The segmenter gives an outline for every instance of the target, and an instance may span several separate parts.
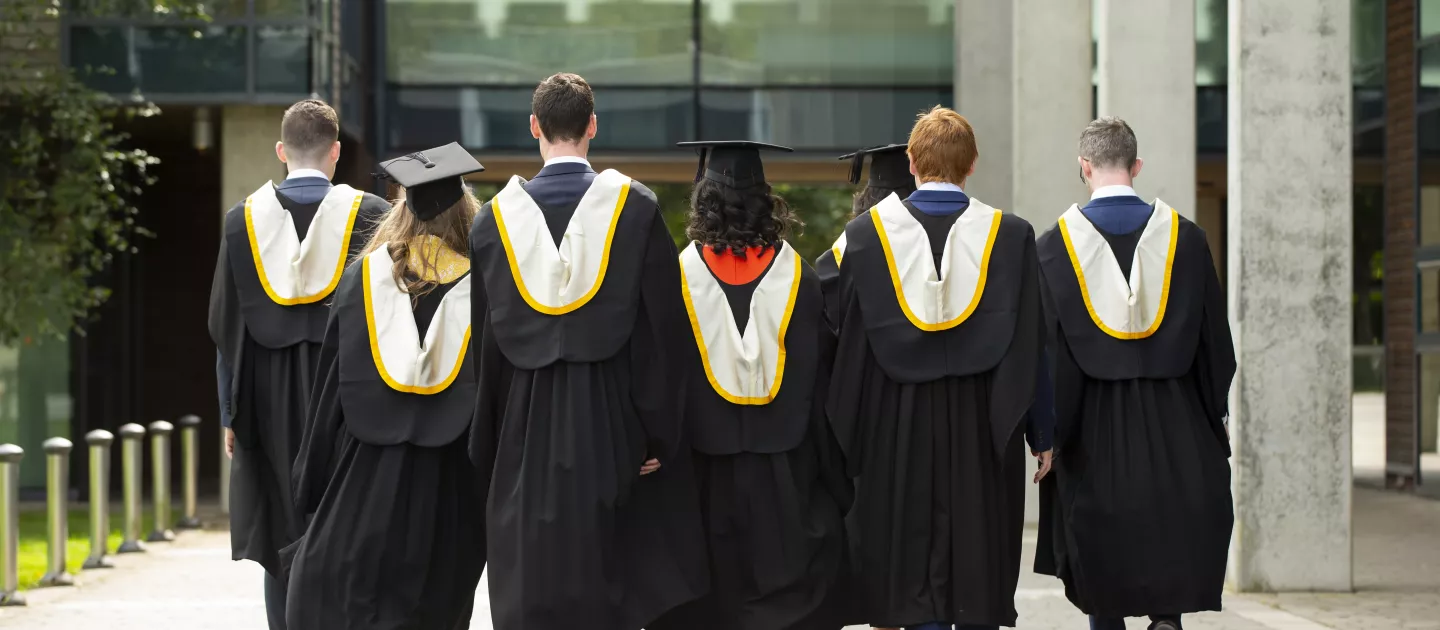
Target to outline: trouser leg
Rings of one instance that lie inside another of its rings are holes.
[[[264,577],[264,598],[269,630],[286,630],[286,623],[285,619],[287,588],[284,581],[273,576],[267,571]]]

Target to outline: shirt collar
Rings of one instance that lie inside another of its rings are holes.
[[[316,169],[301,168],[299,169],[295,169],[289,172],[285,180],[301,178],[311,177],[323,179],[327,181],[331,180],[322,172]]]
[[[1139,197],[1133,187],[1125,185],[1110,185],[1098,188],[1092,193],[1091,200],[1107,197],[1132,196]]]
[[[954,192],[964,192],[961,186],[946,182],[926,182],[919,185],[917,190],[945,191]]]
[[[565,163],[573,163],[582,164],[588,167],[591,166],[586,158],[577,156],[558,156],[546,160],[543,166],[546,167],[556,164]]]

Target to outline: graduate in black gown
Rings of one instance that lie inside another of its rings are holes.
[[[1056,373],[1056,474],[1042,484],[1041,528],[1035,570],[1063,578],[1068,598],[1091,618],[1095,630],[1124,629],[1123,616],[1149,616],[1155,630],[1178,630],[1182,613],[1220,609],[1233,518],[1226,419],[1228,390],[1236,367],[1225,300],[1203,231],[1161,201],[1142,202],[1130,184],[1141,168],[1134,132],[1120,119],[1103,118],[1089,125],[1080,138],[1080,170],[1094,197],[1084,208],[1072,206],[1038,242]]]
[[[916,190],[915,178],[910,172],[910,164],[906,144],[893,144],[865,149],[839,157],[842,160],[851,160],[852,164],[849,181],[852,185],[859,184],[866,157],[870,156],[870,166],[866,185],[855,193],[849,218],[855,218],[892,194],[904,199]],[[818,257],[815,264],[825,298],[827,321],[833,326],[834,320],[831,314],[837,309],[839,264],[843,261],[846,239],[843,230],[832,246]]]
[[[320,375],[294,471],[296,509],[309,523],[303,538],[294,546],[289,585],[288,627],[320,630],[377,629],[468,629],[477,585],[484,565],[481,492],[467,450],[477,388],[476,366],[470,351],[472,280],[466,240],[479,204],[466,189],[461,176],[484,169],[465,149],[454,143],[382,163],[383,173],[403,186],[403,197],[387,215],[359,259],[349,265],[340,282],[320,353]]]
[[[680,253],[683,291],[693,335],[686,391],[686,428],[693,449],[711,568],[711,595],[679,609],[649,630],[837,630],[843,625],[838,587],[844,564],[844,516],[853,495],[838,446],[823,412],[834,335],[824,323],[819,282],[812,269],[783,238],[798,220],[765,180],[759,150],[789,150],[750,142],[680,143],[700,147],[703,176],[695,184],[687,233],[694,241]]]
[[[929,628],[1014,626],[1024,509],[1025,453],[1020,425],[1035,392],[1044,332],[1034,234],[1028,223],[966,196],[962,188],[977,155],[972,128],[958,113],[938,107],[920,116],[908,140],[913,173],[922,185],[906,200],[890,196],[848,224],[838,291],[838,347],[826,408],[857,486],[854,506],[847,517],[862,620],[877,627]]]
[[[478,466],[489,475],[486,514],[490,601],[495,628],[510,630],[637,630],[675,606],[698,597],[708,589],[704,541],[688,445],[683,442],[681,393],[687,375],[682,353],[693,344],[683,304],[676,250],[651,191],[614,169],[595,174],[584,157],[596,130],[593,93],[583,79],[571,73],[548,77],[535,91],[531,127],[547,164],[531,182],[515,177],[480,211],[471,234],[471,261],[479,275],[472,291],[473,338],[481,382],[470,451]]]
[[[302,526],[293,510],[290,466],[299,446],[303,421],[318,367],[318,356],[332,297],[345,265],[365,244],[367,232],[390,206],[382,199],[347,186],[330,184],[340,152],[338,118],[334,110],[322,102],[307,99],[289,108],[282,119],[277,154],[290,174],[279,186],[267,183],[227,212],[211,291],[208,328],[217,349],[217,375],[228,450],[233,458],[230,491],[230,527],[233,559],[255,561],[265,568],[266,607],[271,629],[284,628],[284,588],[278,552],[299,536]]]

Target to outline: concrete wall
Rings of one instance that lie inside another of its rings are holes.
[[[1145,160],[1141,175],[1134,184],[1143,198],[1160,197],[1186,217],[1196,218],[1196,125],[1180,123],[1195,120],[1195,0],[1096,0],[1098,89],[1096,110],[1100,116],[1119,116],[1131,126],[1139,140],[1139,157]]]
[[[286,108],[277,106],[225,106],[220,110],[219,119],[221,162],[222,212],[252,193],[268,180],[282,181],[287,171],[276,157],[274,147],[280,136],[280,122]],[[212,119],[218,118],[212,113]]]
[[[955,101],[958,111],[970,121],[976,132],[977,145],[980,153],[975,174],[966,185],[967,192],[994,207],[1010,211],[1013,201],[1013,112],[1012,75],[1013,35],[1012,22],[1014,11],[1009,3],[990,0],[956,0]]]
[[[1091,119],[1092,82],[1091,43],[1091,6],[1089,0],[1016,0],[1013,4],[1017,19],[1013,19],[1013,125],[1012,129],[1013,165],[1013,211],[1033,223],[1038,234],[1050,228],[1070,205],[1089,199],[1080,178],[1075,154],[1079,133]]]
[[[1352,208],[1350,10],[1349,0],[1229,0],[1229,306],[1240,369],[1231,393],[1234,483],[1237,519],[1230,565],[1232,583],[1243,591],[1349,590],[1352,586],[1351,475],[1351,294]]]

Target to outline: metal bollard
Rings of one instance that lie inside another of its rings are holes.
[[[139,540],[139,532],[141,528],[141,461],[145,428],[138,424],[130,423],[119,428],[122,441],[122,475],[124,511],[123,509],[123,540],[116,553],[144,552],[146,547]]]
[[[70,586],[74,584],[73,576],[68,573],[67,566],[68,520],[69,508],[68,491],[69,455],[74,445],[67,439],[60,437],[51,437],[42,444],[46,455],[47,525],[47,571],[38,583],[42,586]]]
[[[231,458],[227,452],[226,441],[226,431],[222,428],[220,435],[220,484],[219,488],[220,502],[220,509],[221,513],[227,516],[230,514],[230,492]]]
[[[181,428],[183,515],[176,525],[176,529],[197,529],[203,526],[197,515],[198,475],[198,434],[200,419],[197,415],[185,415],[178,420]]]
[[[89,446],[90,475],[89,482],[90,554],[81,568],[87,569],[110,568],[114,565],[107,560],[109,528],[109,476],[110,448],[115,437],[110,432],[103,430],[94,430],[86,434],[86,441]]]
[[[169,526],[171,519],[171,488],[169,438],[174,429],[172,424],[162,420],[153,422],[149,426],[152,443],[152,481],[153,487],[152,498],[154,510],[154,529],[147,538],[147,542],[167,542],[175,540],[175,535]]]
[[[13,444],[2,444],[0,448],[0,606],[25,606],[25,599],[18,589],[18,516],[19,464],[23,456],[23,449]]]

